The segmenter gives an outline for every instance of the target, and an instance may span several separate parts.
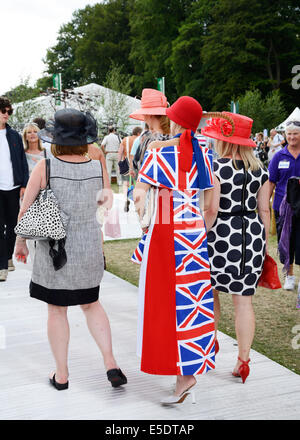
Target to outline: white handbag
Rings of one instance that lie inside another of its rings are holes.
[[[69,219],[67,215],[60,210],[58,202],[53,192],[50,187],[49,179],[50,173],[50,159],[46,159],[46,176],[47,188],[40,190],[40,191],[36,199],[19,221],[14,230],[17,235],[24,238],[34,240],[59,240],[66,237],[66,229]]]

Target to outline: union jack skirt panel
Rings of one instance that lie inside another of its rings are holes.
[[[144,292],[139,293],[145,296],[143,303],[142,349],[141,353],[142,357],[141,366],[142,371],[152,374],[183,375],[195,375],[204,373],[215,367],[213,298],[210,277],[205,225],[198,204],[197,191],[191,191],[187,194],[179,191],[169,191],[170,198],[166,201],[159,202],[160,193],[166,194],[164,190],[158,188],[156,204],[171,209],[171,220],[169,224],[160,224],[157,208],[151,231],[151,239],[147,241],[147,234],[144,235],[132,258],[133,261],[142,262],[145,268],[143,272],[144,280],[140,280],[140,284],[144,286]],[[144,258],[145,246],[148,246],[147,251]]]
[[[183,375],[195,375],[204,373],[215,367],[215,349],[213,297],[210,279],[209,263],[207,247],[206,230],[200,207],[200,192],[196,186],[198,170],[193,159],[191,171],[185,174],[178,170],[177,147],[167,147],[147,152],[137,180],[157,187],[155,198],[155,209],[148,232],[142,238],[132,257],[132,261],[141,264],[139,292],[138,353],[141,357],[141,370],[149,374]],[[202,171],[207,175],[207,189],[213,186],[213,174],[211,168],[211,161],[208,149],[202,149],[206,169]]]

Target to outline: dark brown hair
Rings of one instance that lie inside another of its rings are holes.
[[[132,131],[132,135],[137,136],[140,134],[141,134],[142,130],[142,128],[137,126],[138,127],[134,127]]]
[[[83,155],[87,153],[88,151],[88,145],[74,146],[64,146],[53,144],[51,146],[51,153],[56,157],[62,155]]]
[[[33,119],[33,122],[38,125],[38,126],[40,129],[41,131],[44,127],[45,129],[45,123],[46,123],[45,119],[37,117],[38,118]]]
[[[0,108],[3,109],[7,108],[12,109],[11,103],[10,102],[8,98],[4,96],[0,96]]]

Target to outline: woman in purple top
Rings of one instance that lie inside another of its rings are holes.
[[[280,205],[286,193],[286,186],[289,178],[294,177],[300,177],[300,121],[290,121],[287,125],[286,130],[287,146],[275,154],[269,165],[270,197],[272,194],[275,187],[275,195],[273,205],[275,215],[277,232],[277,239],[279,243],[281,232],[281,223],[279,213]],[[293,263],[295,258],[295,264],[300,264],[300,256],[298,256],[296,250],[300,245],[300,238],[293,227],[291,233],[291,237],[293,237],[293,242],[299,241],[299,246],[294,246],[290,247],[291,251],[289,268],[284,285],[284,289],[289,290],[293,290],[295,285],[295,277],[293,274]],[[297,289],[300,291],[300,281]]]

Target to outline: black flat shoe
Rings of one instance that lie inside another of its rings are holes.
[[[107,371],[107,377],[110,382],[111,382],[113,388],[114,387],[118,387],[127,383],[127,380],[126,376],[122,373],[121,369],[111,369]]]
[[[63,384],[57,383],[55,379],[55,373],[52,378],[53,379],[49,378],[50,384],[56,388],[58,390],[63,390],[68,389],[69,383],[70,382],[67,382]]]

